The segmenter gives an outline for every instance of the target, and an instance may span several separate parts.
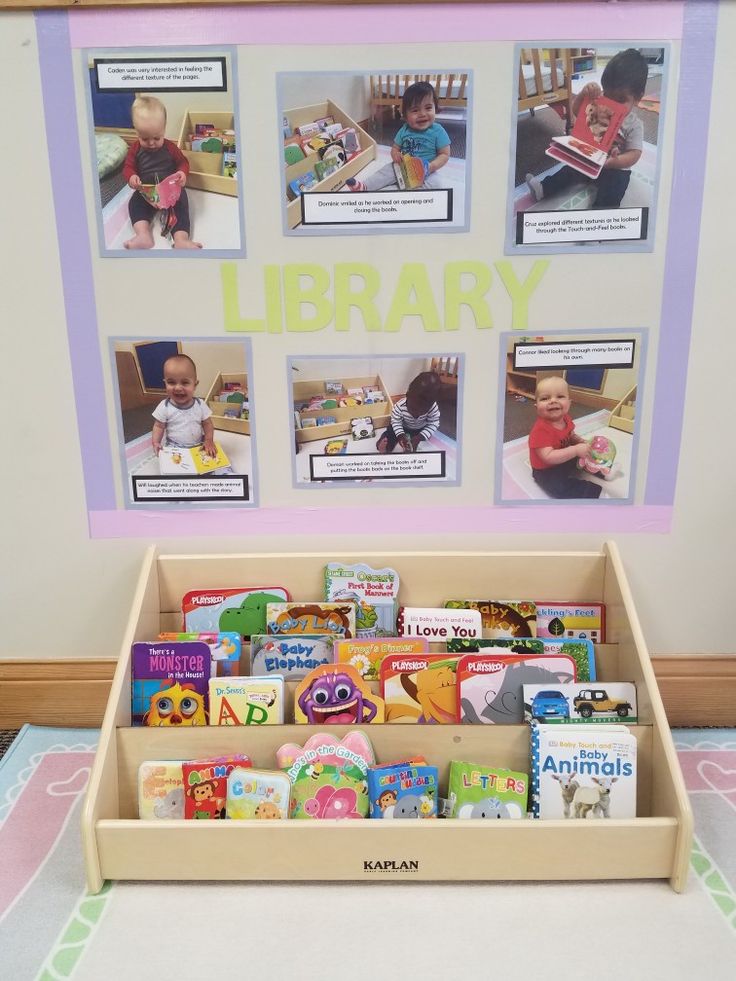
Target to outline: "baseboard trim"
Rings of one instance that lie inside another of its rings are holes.
[[[96,728],[101,724],[116,664],[115,659],[0,660],[0,729],[15,729],[25,724]],[[669,721],[672,726],[717,726],[736,727],[736,655],[661,655],[652,657],[652,663]]]

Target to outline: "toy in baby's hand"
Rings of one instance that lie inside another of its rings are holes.
[[[616,447],[613,441],[602,435],[595,435],[590,441],[592,456],[585,458],[578,458],[578,467],[592,474],[604,477],[610,476],[616,453]]]

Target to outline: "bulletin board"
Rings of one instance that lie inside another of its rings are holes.
[[[436,3],[413,5],[250,5],[36,10],[39,64],[90,535],[101,538],[320,533],[555,532],[669,531],[681,442],[718,5],[712,1],[591,3]],[[159,400],[145,383],[137,393],[130,360],[142,342],[179,355],[160,364],[168,378]],[[192,438],[177,436],[182,414],[191,425],[193,407],[213,428],[219,456],[203,458]],[[164,415],[169,456],[187,459],[166,466],[151,440],[156,413]],[[534,455],[534,446],[565,451],[562,463]],[[558,403],[545,418],[541,393],[554,389]]]

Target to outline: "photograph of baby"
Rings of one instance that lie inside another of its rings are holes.
[[[334,73],[278,73],[277,78],[279,110],[279,144],[285,166],[283,184],[284,231],[288,234],[323,232],[406,230],[454,230],[467,228],[469,181],[468,176],[471,73],[467,71],[440,71],[420,73],[403,69],[388,73],[366,74]]]
[[[367,481],[394,483],[399,479],[428,483],[457,483],[460,472],[459,449],[459,393],[462,383],[462,355],[440,355],[384,356],[379,358],[303,357],[289,359],[294,435],[294,473],[296,486],[323,486],[326,482]]]
[[[569,334],[548,333],[532,337],[509,334],[502,335],[503,372],[502,442],[497,461],[496,503],[554,501],[633,501],[637,430],[637,396],[642,368],[644,340],[640,332]]]
[[[189,502],[224,502],[253,503],[254,454],[251,405],[249,395],[249,349],[246,342],[199,339],[142,339],[118,338],[111,341],[120,438],[120,448],[128,505]]]
[[[96,200],[103,256],[176,255],[210,253],[243,254],[243,233],[239,204],[237,117],[232,59],[229,53],[188,55],[184,52],[145,51],[145,55],[127,50],[114,54],[88,51],[84,54],[93,160],[97,174]]]
[[[648,241],[652,226],[650,214],[656,203],[659,167],[660,122],[666,76],[666,51],[664,47],[626,47],[622,45],[596,45],[579,48],[517,48],[516,137],[512,163],[513,181],[509,211],[509,243],[511,247],[544,246],[620,244]],[[599,218],[597,225],[579,220],[582,211]]]

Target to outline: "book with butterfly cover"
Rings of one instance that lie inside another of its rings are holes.
[[[553,137],[546,154],[572,167],[581,173],[594,179],[598,177],[610,154],[622,122],[628,112],[628,107],[601,95],[594,99],[584,100],[577,115],[572,131],[569,135]]]

